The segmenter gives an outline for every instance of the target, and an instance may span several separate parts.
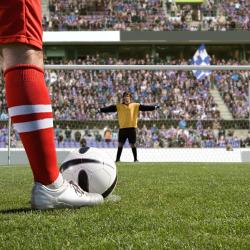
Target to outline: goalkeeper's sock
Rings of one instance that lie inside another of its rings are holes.
[[[133,154],[134,158],[134,161],[137,161],[137,148],[135,147],[131,147],[132,149]]]
[[[116,159],[116,162],[119,162],[120,160],[121,155],[123,148],[124,147],[118,147]]]
[[[6,85],[6,97],[10,116],[15,129],[16,129],[19,134],[29,160],[33,173],[35,181],[47,185],[52,183],[59,177],[59,171],[57,166],[57,162],[54,139],[53,118],[52,109],[48,92],[44,79],[44,71],[34,65],[25,64],[23,65],[17,65],[14,67],[7,69],[4,74]]]

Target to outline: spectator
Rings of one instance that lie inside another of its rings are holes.
[[[65,132],[65,136],[66,140],[70,141],[71,139],[72,130],[70,129],[68,125],[67,126]]]
[[[181,116],[181,120],[180,120],[178,125],[180,129],[185,129],[187,125],[186,121],[183,116]]]
[[[104,130],[104,139],[107,144],[109,144],[111,142],[112,138],[112,133],[110,128],[108,127],[107,126]]]
[[[74,135],[74,139],[76,142],[80,142],[81,138],[81,133],[78,129],[77,131],[75,131]]]
[[[80,142],[80,146],[83,147],[87,147],[87,142],[85,138],[81,138]]]

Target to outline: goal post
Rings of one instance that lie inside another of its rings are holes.
[[[246,71],[250,70],[250,65],[196,65],[163,65],[159,64],[155,65],[123,65],[125,64],[117,65],[71,65],[65,64],[67,65],[60,64],[62,65],[45,65],[45,69],[64,70],[152,70],[156,71],[167,70],[185,71],[200,70],[212,70],[210,71],[219,70],[225,70],[229,71],[234,70],[241,70]]]

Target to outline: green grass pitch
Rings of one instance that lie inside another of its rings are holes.
[[[29,167],[0,167],[0,249],[116,249],[250,249],[250,166],[246,164],[214,164],[140,163],[136,164],[120,163],[118,167],[118,183],[113,195],[121,196],[121,200],[117,202],[111,200],[98,207],[87,207],[73,210],[67,209],[44,211],[32,211],[29,204],[32,181],[32,175]]]

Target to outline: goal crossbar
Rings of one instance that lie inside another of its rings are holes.
[[[155,71],[166,70],[180,70],[184,71],[199,70],[211,70],[209,71],[222,70],[229,71],[234,70],[249,71],[250,69],[250,65],[201,65],[203,66],[195,65],[75,65],[71,64],[73,65],[45,65],[45,69],[50,70],[50,69],[59,70],[151,70]]]

